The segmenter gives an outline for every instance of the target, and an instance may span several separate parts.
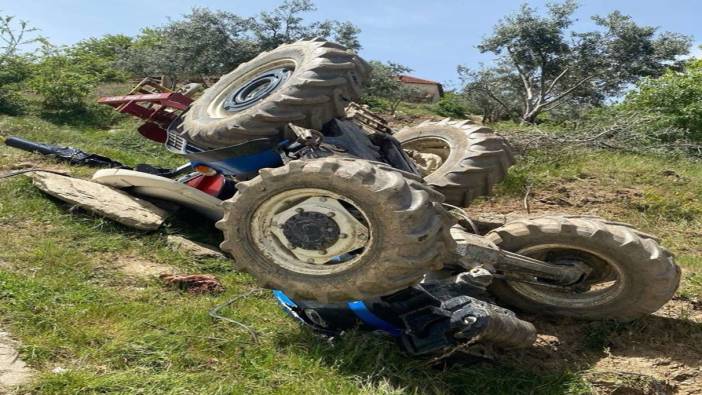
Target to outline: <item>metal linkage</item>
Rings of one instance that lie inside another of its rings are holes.
[[[389,134],[394,134],[393,130],[387,125],[387,121],[365,108],[356,103],[352,102],[346,108],[346,116],[372,132],[379,132]]]
[[[157,142],[166,142],[166,130],[168,125],[176,119],[180,113],[189,107],[193,99],[181,93],[175,92],[161,85],[150,78],[146,78],[135,86],[129,94],[124,96],[111,96],[98,98],[98,103],[112,106],[119,112],[129,114],[145,120],[147,122],[138,128],[139,132],[146,137]]]

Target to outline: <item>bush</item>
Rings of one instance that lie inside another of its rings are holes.
[[[389,108],[389,104],[388,100],[380,97],[374,96],[364,96],[362,99],[362,103],[368,106],[370,110],[375,111],[387,111]]]
[[[702,141],[702,62],[691,62],[684,72],[667,71],[664,75],[657,79],[647,78],[643,80],[637,85],[638,89],[627,96],[623,106],[635,110],[649,112],[659,117],[658,123],[662,126],[672,126],[690,130],[692,138],[697,141]]]
[[[85,98],[95,89],[98,79],[95,75],[88,74],[81,66],[71,62],[70,58],[64,55],[51,55],[42,59],[40,63],[36,65],[33,75],[29,82],[33,90],[42,97],[42,105],[44,109],[53,112],[63,112],[68,113],[85,110]]]
[[[436,104],[436,111],[439,115],[447,117],[458,118],[466,118],[466,108],[461,97],[460,96],[450,92],[446,92],[443,96]]]
[[[22,115],[26,110],[27,102],[21,94],[21,89],[17,86],[3,86],[0,90],[0,114],[15,115]]]
[[[0,113],[12,115],[17,115],[23,112],[25,108],[26,101],[20,93],[22,88],[22,84],[31,74],[30,64],[28,59],[20,56],[4,57],[0,63]]]

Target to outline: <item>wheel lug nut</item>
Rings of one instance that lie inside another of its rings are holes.
[[[334,212],[331,212],[327,213],[327,216],[331,218],[332,218],[336,215],[335,214]]]
[[[319,251],[319,253],[324,255],[327,254],[327,250],[323,249]]]
[[[299,207],[294,210],[298,213],[300,213],[304,212],[304,209],[300,207]]]
[[[348,237],[348,235],[344,233],[340,233],[339,236],[339,238],[344,239]]]
[[[296,246],[292,244],[288,244],[288,248],[291,249],[295,249],[296,247]]]

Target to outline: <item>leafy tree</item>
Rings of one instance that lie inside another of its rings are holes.
[[[702,61],[698,60],[689,63],[683,72],[678,72],[670,70],[658,78],[645,78],[637,84],[637,89],[628,94],[624,102],[624,107],[641,111],[645,111],[657,115],[660,123],[666,124],[680,128],[689,129],[696,140],[702,140]]]
[[[164,75],[175,81],[179,77],[190,78],[199,76],[220,75],[231,70],[241,63],[251,58],[259,50],[251,31],[253,22],[249,19],[239,17],[231,13],[222,11],[213,11],[203,8],[195,8],[181,20],[173,21],[162,27],[145,29],[121,58],[120,64],[132,73],[143,76],[150,75]]]
[[[271,49],[281,44],[303,39],[319,37],[335,40],[354,49],[359,49],[358,35],[359,29],[349,22],[327,21],[305,23],[301,15],[316,10],[311,0],[287,0],[270,12],[263,12],[256,18],[244,18],[230,12],[210,10],[206,8],[195,8],[181,19],[169,23],[161,27],[144,29],[128,50],[120,58],[119,65],[135,75],[164,75],[173,81],[187,78],[211,76],[219,76],[232,70],[242,63],[249,60],[261,51]]]
[[[317,37],[321,37],[335,41],[353,50],[360,50],[360,43],[357,36],[360,31],[356,26],[349,22],[342,22],[329,20],[313,22],[308,24],[305,23],[302,14],[311,12],[317,9],[311,0],[287,0],[270,12],[261,12],[254,25],[254,30],[262,48],[266,50],[272,49],[282,44],[302,39],[311,39]]]
[[[471,111],[482,115],[484,122],[493,122],[509,118],[519,120],[519,115],[513,110],[519,107],[519,91],[513,77],[504,67],[486,68],[478,70],[472,70],[459,66],[459,74],[464,84],[463,95]]]
[[[423,96],[423,92],[417,89],[406,86],[401,83],[399,77],[404,74],[411,72],[412,70],[405,66],[391,62],[384,63],[377,61],[370,61],[371,73],[369,78],[364,85],[364,102],[371,102],[378,97],[387,101],[390,113],[394,115],[400,103],[404,101],[410,101],[419,98]]]
[[[476,71],[463,67],[458,70],[469,86],[477,87],[486,100],[492,101],[506,113],[517,114],[522,121],[532,123],[540,113],[550,110],[569,102],[601,104],[606,97],[620,94],[630,84],[642,77],[660,75],[674,63],[677,56],[687,53],[691,38],[668,32],[658,34],[655,27],[637,25],[630,17],[615,11],[604,17],[596,16],[592,18],[599,27],[597,31],[581,32],[570,31],[577,4],[574,0],[567,0],[561,3],[550,3],[546,15],[541,15],[533,8],[525,4],[518,13],[507,16],[498,23],[493,33],[484,39],[478,47],[481,52],[494,54],[498,56],[495,66]],[[516,94],[520,104],[511,103],[506,94]]]
[[[67,55],[71,57],[73,61],[80,64],[89,73],[96,76],[100,82],[104,82],[123,81],[127,79],[126,73],[116,67],[116,62],[122,54],[129,50],[133,43],[133,39],[125,35],[108,35],[97,38],[91,38],[83,40],[68,48]]]

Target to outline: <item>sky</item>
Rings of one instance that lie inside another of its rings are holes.
[[[473,67],[490,60],[491,56],[478,53],[476,46],[503,16],[517,10],[523,1],[511,0],[316,0],[317,11],[307,17],[318,20],[325,19],[348,20],[360,27],[361,56],[368,60],[392,61],[411,67],[413,75],[441,82],[450,87],[458,82],[456,67],[462,65]],[[141,28],[157,26],[184,15],[193,7],[205,7],[229,11],[242,16],[254,16],[261,11],[273,8],[283,0],[110,0],[0,0],[0,14],[11,15],[29,22],[54,44],[68,45],[85,38],[109,34],[137,35]],[[581,0],[581,6],[577,12],[575,30],[591,29],[593,25],[590,19],[591,15],[604,15],[616,9],[632,16],[637,23],[659,27],[663,31],[673,31],[692,36],[695,42],[694,56],[702,56],[702,52],[698,47],[702,42],[702,0]],[[529,0],[530,5],[543,9],[545,0]]]

